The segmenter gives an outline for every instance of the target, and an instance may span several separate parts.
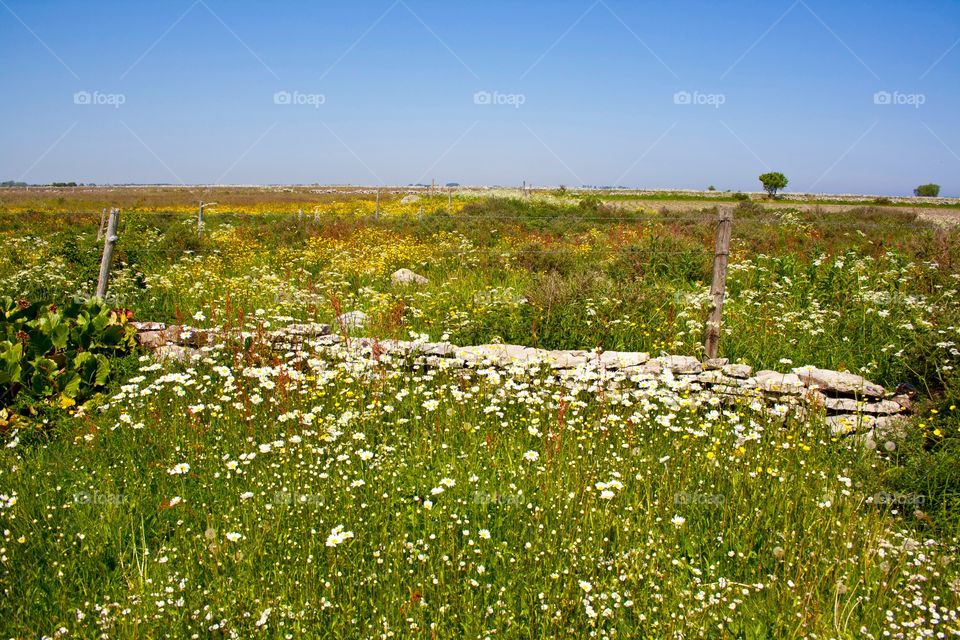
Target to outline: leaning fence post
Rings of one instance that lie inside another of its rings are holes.
[[[118,209],[114,208],[110,210],[99,274],[96,292],[96,297],[102,300],[106,297],[110,268],[115,244],[118,239],[117,232],[119,213]]]
[[[720,335],[723,303],[724,303],[727,268],[731,238],[733,212],[731,207],[720,207],[718,215],[716,241],[711,292],[712,303],[706,327],[705,352],[708,359],[717,358]]]
[[[97,234],[96,239],[98,241],[102,239],[106,217],[106,212],[108,211],[104,207],[101,212],[101,216]]]
[[[376,192],[375,215],[375,220],[379,220],[380,200],[380,188],[378,188]]]

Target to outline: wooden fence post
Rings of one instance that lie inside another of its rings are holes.
[[[106,215],[107,211],[104,207],[101,212],[101,216],[96,239],[97,241],[101,240],[103,235],[105,222],[106,222]]]
[[[203,213],[204,205],[203,201],[200,201],[198,211],[197,222],[198,236],[202,235],[203,229]]]
[[[106,297],[110,268],[115,244],[118,240],[117,231],[119,215],[119,210],[113,207],[110,211],[107,227],[96,292],[96,297],[102,300]]]
[[[716,242],[711,293],[712,303],[706,327],[705,352],[707,359],[717,358],[719,341],[721,332],[722,310],[724,301],[728,259],[729,255],[731,238],[733,211],[731,207],[720,207],[718,214]]]
[[[380,200],[380,188],[378,188],[376,193],[375,214],[375,220],[379,220]]]
[[[447,212],[449,215],[452,211],[452,188],[448,186],[448,197]]]

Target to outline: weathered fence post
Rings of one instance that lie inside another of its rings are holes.
[[[447,213],[450,214],[452,210],[452,191],[451,187],[448,187],[448,194]]]
[[[101,216],[96,239],[97,241],[101,240],[103,235],[104,227],[106,220],[106,212],[108,211],[104,207],[101,212]]]
[[[200,201],[198,211],[197,222],[198,236],[201,236],[203,231],[203,213],[204,205],[203,201]]]
[[[375,220],[379,220],[380,200],[380,188],[378,188],[376,192],[375,215]]]
[[[728,259],[729,255],[731,238],[733,211],[731,207],[720,207],[718,215],[715,252],[711,293],[712,303],[706,327],[705,352],[707,359],[717,358],[721,328],[722,310],[724,301]]]
[[[422,222],[423,218],[423,207],[422,204],[419,208],[418,215],[418,222]]]
[[[117,232],[119,213],[119,209],[113,208],[110,211],[107,227],[96,292],[96,297],[102,300],[106,297],[110,269],[114,247],[118,239]]]
[[[298,212],[297,216],[298,222],[302,221],[302,207],[300,208],[298,208]]]

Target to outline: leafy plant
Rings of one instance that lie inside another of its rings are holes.
[[[63,407],[85,401],[105,385],[111,372],[110,358],[127,354],[133,350],[135,329],[127,323],[126,314],[115,311],[98,301],[74,301],[63,306],[14,300],[3,296],[0,300],[0,406],[8,406],[23,392],[33,399],[56,399]]]

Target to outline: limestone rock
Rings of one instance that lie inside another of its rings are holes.
[[[883,397],[885,392],[884,388],[866,380],[862,377],[848,372],[841,372],[811,367],[801,367],[793,370],[804,383],[812,387],[815,386],[827,394],[833,394],[876,397]]]
[[[469,347],[457,348],[454,354],[457,358],[467,363],[480,364],[487,362],[497,366],[506,366],[520,362],[532,362],[545,360],[547,352],[540,350],[519,345],[499,344],[489,344]]]
[[[752,377],[753,369],[749,365],[741,364],[727,364],[721,368],[724,374],[731,377],[744,379]]]
[[[420,196],[414,194],[410,194],[402,198],[400,201],[401,204],[410,204],[415,203],[420,201]]]
[[[727,358],[713,358],[705,360],[702,364],[704,371],[717,370],[721,370],[730,363]]]
[[[547,351],[545,359],[553,369],[573,369],[585,364],[591,357],[591,352],[582,350],[556,350],[554,351]]]
[[[401,285],[415,284],[420,285],[425,285],[429,283],[429,281],[426,277],[422,276],[407,268],[401,268],[393,273],[391,276],[391,280],[394,284]]]
[[[828,410],[841,412],[892,415],[900,413],[902,409],[900,404],[891,400],[880,400],[876,402],[860,402],[854,399],[848,398],[837,398],[825,397],[823,403]]]
[[[852,433],[867,433],[875,440],[895,438],[903,438],[906,434],[906,430],[909,423],[908,419],[902,416],[879,416],[847,414],[828,416],[826,422],[834,435]]]
[[[640,352],[628,352],[606,351],[599,355],[598,362],[602,367],[610,369],[621,369],[638,366],[647,362],[650,358],[649,354]]]
[[[699,374],[702,370],[702,364],[695,358],[690,356],[672,355],[659,357],[658,359],[664,368],[668,369],[675,374]]]
[[[136,334],[135,339],[138,344],[150,350],[154,350],[167,344],[167,337],[165,332],[161,330],[153,330],[151,331],[142,331]]]
[[[785,374],[774,371],[764,370],[756,373],[754,377],[758,388],[769,392],[799,395],[807,390],[798,375],[792,373]]]
[[[139,332],[152,332],[163,331],[166,327],[165,323],[151,322],[129,322],[130,326],[132,326]]]
[[[299,324],[292,324],[280,330],[287,335],[310,336],[330,335],[331,329],[329,325],[320,323],[301,323]]]

